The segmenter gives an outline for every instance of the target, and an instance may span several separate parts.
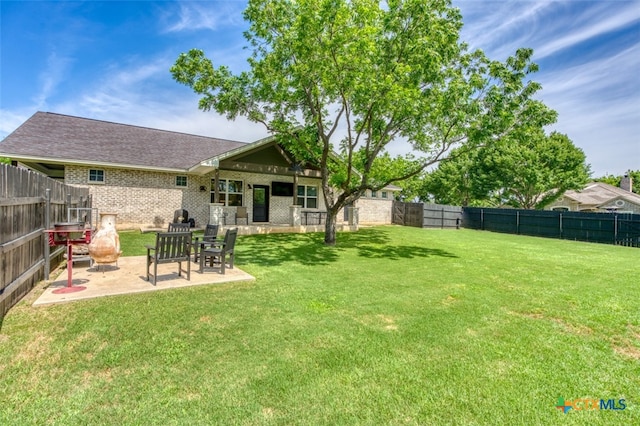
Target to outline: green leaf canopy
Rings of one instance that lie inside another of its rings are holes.
[[[214,110],[232,119],[240,115],[264,124],[268,130],[281,136],[288,149],[299,159],[316,162],[322,173],[324,198],[328,213],[325,243],[335,244],[335,221],[338,211],[361,196],[368,189],[376,190],[416,175],[430,165],[446,157],[452,148],[466,144],[476,146],[502,137],[521,121],[548,123],[555,119],[555,113],[530,97],[541,87],[525,78],[537,68],[530,61],[532,50],[522,49],[504,63],[489,61],[480,50],[471,52],[458,38],[463,18],[449,0],[392,0],[385,2],[370,0],[250,0],[244,15],[250,26],[244,34],[251,47],[248,71],[234,75],[226,66],[215,67],[202,51],[195,49],[180,55],[171,71],[177,81],[187,85],[201,96],[199,107],[204,110]],[[393,157],[388,153],[390,143],[404,146],[405,155]]]

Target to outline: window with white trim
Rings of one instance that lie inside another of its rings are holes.
[[[318,186],[298,185],[297,188],[297,204],[305,208],[318,208]]]
[[[371,197],[373,198],[377,198],[377,191],[371,190]]]
[[[388,199],[388,192],[386,191],[382,191],[381,194],[382,198],[386,199],[387,197]]]
[[[104,170],[96,169],[89,169],[89,173],[88,178],[89,183],[104,183],[105,181],[105,175]]]
[[[239,180],[225,179],[218,179],[218,185],[220,200],[218,201],[226,206],[243,206],[243,189],[244,188],[243,181]],[[215,197],[215,180],[211,179],[211,201],[213,204]]]
[[[188,185],[187,186],[188,183],[187,176],[181,175],[177,175],[175,181],[175,186],[180,187],[187,187]]]

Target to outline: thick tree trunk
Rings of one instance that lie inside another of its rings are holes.
[[[325,224],[325,236],[324,241],[325,245],[329,245],[332,246],[336,245],[336,232],[337,212],[332,209],[328,209]]]

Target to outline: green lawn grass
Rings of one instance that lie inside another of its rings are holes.
[[[35,308],[30,305],[41,288],[11,310],[0,329],[0,424],[327,424],[394,424],[581,425],[640,424],[640,253],[639,249],[466,230],[430,230],[390,226],[339,234],[337,247],[323,247],[323,234],[279,234],[239,237],[236,265],[255,276],[257,281],[194,287]],[[626,410],[569,411],[566,415],[555,408],[559,396],[567,400],[582,398],[625,400]],[[154,235],[121,232],[124,254],[135,254]]]

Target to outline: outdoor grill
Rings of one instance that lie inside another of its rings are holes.
[[[72,286],[72,279],[73,251],[73,245],[90,244],[92,232],[90,228],[86,228],[84,222],[65,222],[54,224],[53,229],[45,230],[48,235],[49,246],[54,246],[67,245],[67,268],[68,274],[67,281],[67,287],[54,290],[53,293],[67,293],[81,291],[87,288],[83,286]]]

